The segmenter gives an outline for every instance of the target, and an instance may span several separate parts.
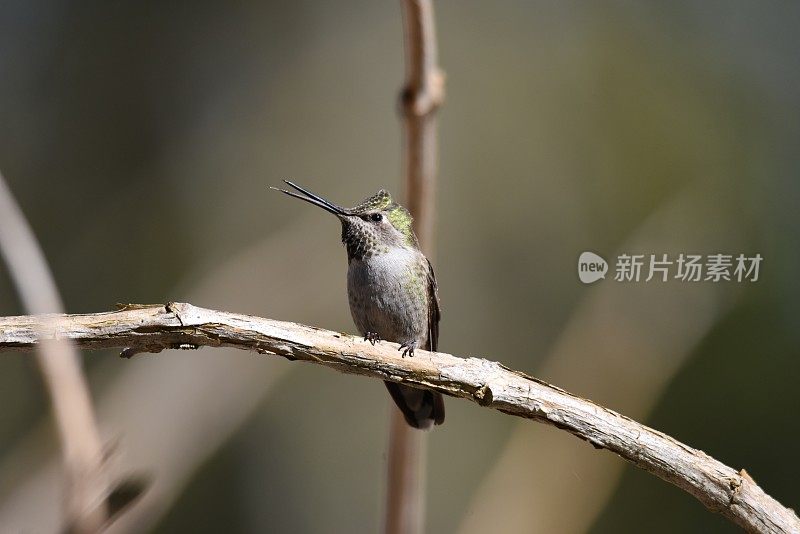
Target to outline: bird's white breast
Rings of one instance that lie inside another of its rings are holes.
[[[391,341],[402,342],[418,339],[427,332],[427,302],[419,290],[418,272],[421,258],[418,250],[396,247],[384,253],[360,260],[351,260],[348,269],[348,292],[351,311],[356,325],[361,333],[376,332],[384,339]]]
[[[416,263],[418,252],[412,249],[393,247],[387,252],[369,257],[362,260],[352,260],[349,265],[348,272],[348,282],[369,285],[375,284],[386,289],[401,282],[408,277],[409,267]]]

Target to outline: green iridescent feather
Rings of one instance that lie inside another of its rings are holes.
[[[355,215],[360,215],[375,211],[379,211],[383,212],[393,226],[404,235],[408,244],[413,246],[417,246],[417,241],[413,231],[413,219],[410,213],[403,207],[395,202],[388,191],[382,189],[375,193],[348,211]]]

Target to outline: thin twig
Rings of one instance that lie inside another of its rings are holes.
[[[37,362],[50,397],[64,459],[66,485],[64,498],[65,530],[83,533],[98,532],[109,517],[105,499],[110,495],[109,481],[103,469],[103,451],[87,384],[81,369],[78,353],[70,341],[54,338],[50,342],[38,344]],[[4,258],[24,308],[30,313],[62,312],[63,308],[58,291],[43,254],[33,233],[4,180],[0,174],[0,252]],[[35,327],[42,332],[52,332],[56,327],[44,320]]]
[[[404,144],[403,161],[406,179],[406,206],[415,218],[415,230],[423,250],[429,257],[433,251],[433,239],[437,162],[437,125],[435,112],[444,100],[444,76],[438,66],[438,60],[433,5],[431,0],[402,0],[406,65],[406,76],[400,102],[404,128]]]
[[[411,428],[397,409],[392,404],[389,425],[389,440],[388,438],[384,531],[388,534],[415,534],[423,531],[423,516],[425,509],[424,488],[425,474],[422,469],[426,453],[425,441],[426,435],[419,431]]]
[[[225,346],[319,364],[339,371],[431,389],[512,415],[547,423],[585,440],[596,448],[609,450],[635,465],[683,489],[698,499],[710,510],[721,514],[749,532],[800,533],[800,520],[791,509],[786,508],[765,493],[744,470],[736,471],[700,451],[604,407],[495,362],[477,358],[461,358],[444,353],[418,350],[413,358],[398,358],[396,344],[383,342],[374,347],[356,337],[292,323],[205,309],[182,303],[165,305],[131,306],[116,312],[76,315],[25,316],[0,318],[0,349],[29,350],[38,346],[46,328],[49,338],[66,338],[87,349],[130,347],[127,356],[139,352],[158,352],[166,348],[205,346]]]
[[[415,231],[422,249],[430,259],[434,249],[433,238],[437,160],[437,128],[435,112],[443,99],[443,79],[438,66],[434,16],[432,0],[401,0],[404,34],[406,77],[400,96],[400,106],[403,122],[403,162],[405,174],[405,203],[414,218]],[[392,408],[390,422],[385,520],[384,528],[387,534],[413,534],[423,531],[425,480],[426,436],[409,428],[399,411]]]

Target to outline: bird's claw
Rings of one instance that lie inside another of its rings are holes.
[[[409,343],[405,343],[401,345],[398,350],[402,350],[401,357],[407,356],[412,357],[414,356],[414,351],[416,347],[417,343],[416,341]]]
[[[364,336],[364,340],[369,342],[374,346],[380,339],[379,334],[375,332],[367,332]]]

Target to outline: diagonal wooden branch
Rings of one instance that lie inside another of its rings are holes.
[[[67,339],[39,344],[37,362],[50,398],[62,450],[65,474],[64,508],[65,520],[64,531],[78,533],[99,532],[111,515],[106,500],[111,493],[110,478],[105,470],[103,446],[97,426],[88,386],[82,371],[79,353]],[[46,261],[33,232],[3,178],[0,174],[0,255],[6,262],[24,308],[31,313],[57,312],[63,309],[60,296]],[[42,324],[42,328],[52,328]]]
[[[415,358],[399,358],[396,344],[384,342],[374,347],[357,337],[292,323],[201,308],[185,303],[171,303],[166,305],[130,305],[117,312],[76,315],[21,316],[0,318],[0,350],[31,350],[38,345],[42,337],[69,339],[85,349],[124,347],[127,357],[139,352],[158,352],[166,348],[231,347],[319,364],[339,371],[431,389],[509,414],[546,423],[567,431],[598,448],[613,452],[637,466],[683,489],[698,499],[710,510],[721,514],[749,532],[800,532],[800,520],[792,510],[783,506],[763,491],[744,470],[736,471],[702,452],[604,407],[495,362],[477,358],[460,358],[449,354],[417,351]]]

